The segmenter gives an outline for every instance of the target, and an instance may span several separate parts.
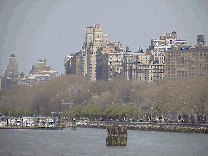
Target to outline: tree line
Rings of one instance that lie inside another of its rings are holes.
[[[78,107],[69,110],[64,113],[63,112],[63,116],[67,116],[79,118],[85,117],[91,119],[100,119],[98,118],[107,119],[117,119],[132,118],[137,119],[139,111],[133,107],[131,106],[123,106],[118,104],[116,105],[107,105],[105,106],[97,105],[94,104],[88,107]]]
[[[108,118],[112,116],[107,113],[106,116],[103,114],[108,107],[110,108],[115,107],[118,111],[123,108],[129,110],[129,108],[133,108],[138,111],[138,116],[148,113],[158,116],[165,116],[168,111],[191,115],[192,114],[203,115],[207,113],[208,109],[208,79],[201,77],[168,80],[164,79],[157,82],[150,83],[140,80],[136,80],[128,81],[121,78],[116,78],[110,81],[99,80],[94,82],[89,82],[85,77],[77,75],[64,75],[39,84],[35,84],[31,86],[19,85],[12,85],[2,89],[0,92],[0,113],[16,116],[36,114],[49,116],[51,112],[58,111],[66,112],[67,115],[78,116],[73,110],[82,110],[83,115],[88,115],[91,109],[102,108],[97,115],[100,114]],[[121,112],[117,112],[117,117],[121,117]]]

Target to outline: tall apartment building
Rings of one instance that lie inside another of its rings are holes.
[[[135,79],[138,75],[138,70],[139,72],[138,65],[141,64],[140,59],[139,61],[139,57],[136,57],[140,54],[137,52],[138,53],[133,53],[129,51],[123,54],[123,77],[128,80]],[[126,49],[128,49],[127,47]]]
[[[1,88],[2,84],[2,77],[0,75],[0,91],[2,87]]]
[[[76,53],[73,53],[69,55],[71,56],[67,56],[64,61],[65,70],[65,74],[75,74],[79,75],[80,73],[80,52]]]
[[[71,55],[66,57],[65,57],[64,61],[65,73],[65,74],[69,75],[67,74],[71,74],[71,65],[72,57],[74,56]]]
[[[19,74],[20,74],[18,70],[18,65],[16,56],[13,54],[9,57],[9,62],[7,68],[7,70],[5,72],[5,77],[8,78],[12,79],[19,78]]]
[[[107,81],[110,80],[115,77],[122,77],[123,69],[122,63],[123,53],[123,46],[119,43],[121,42],[113,42],[106,44],[107,45],[101,47],[97,50],[96,59],[96,79],[102,79]]]
[[[71,74],[77,74],[78,75],[79,74],[80,64],[80,54],[78,53],[72,54],[73,57],[71,59]]]
[[[96,80],[96,53],[97,49],[106,44],[109,42],[107,35],[103,36],[102,33],[102,26],[99,24],[95,24],[95,26],[88,26],[86,30],[85,41],[83,45],[82,50],[78,53],[80,53],[80,61],[79,74],[87,77],[88,80],[92,81]]]
[[[156,81],[160,79],[163,79],[164,75],[164,53],[162,52],[151,53],[149,52],[143,52],[143,51],[139,49],[137,52],[131,52],[127,50],[125,51],[128,51],[123,54],[123,69],[124,67],[123,77],[128,80],[138,79],[141,80],[149,82]]]
[[[40,59],[39,61],[38,59],[38,64],[36,65],[32,65],[32,69],[29,74],[28,79],[29,80],[34,80],[34,82],[38,82],[38,83],[43,81],[47,81],[52,78],[57,77],[58,77],[58,71],[52,70],[50,66],[46,66],[46,59]]]
[[[208,76],[208,47],[206,46],[200,46],[198,47],[193,47],[179,48],[178,50],[174,50],[166,51],[165,54],[165,78],[177,78],[200,76]]]
[[[6,75],[2,76],[1,81],[0,88],[5,88],[6,86],[10,86],[12,84],[17,84],[18,81],[20,76],[20,72],[18,70],[18,65],[16,56],[13,53],[9,58],[8,66],[7,67],[7,71],[6,69],[5,74]]]
[[[40,59],[39,58],[38,63],[37,65],[32,65],[32,71],[31,69],[30,73],[34,73],[35,74],[37,72],[47,70],[45,71],[49,71],[51,68],[48,66],[46,66],[46,59]]]
[[[82,48],[79,53],[80,55],[80,66],[79,75],[82,75],[87,77],[87,51],[90,47],[90,43],[91,45],[93,41],[94,32],[93,34],[94,30],[94,27],[90,26],[88,26],[86,30],[85,39],[85,41]]]
[[[160,36],[160,38],[158,39],[153,39],[151,40],[151,44],[150,49],[154,51],[166,51],[174,47],[186,47],[187,45],[187,40],[177,40],[177,34],[174,30],[172,33],[168,33],[166,32],[165,31],[164,36]]]

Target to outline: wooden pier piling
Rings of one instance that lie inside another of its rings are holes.
[[[72,119],[72,129],[75,130],[76,130],[76,120],[74,119]]]
[[[123,126],[119,126],[111,125],[113,126],[108,126],[107,128],[107,132],[106,145],[109,146],[126,146],[127,144],[127,127]]]

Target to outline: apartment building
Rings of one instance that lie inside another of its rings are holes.
[[[9,62],[7,68],[7,70],[5,72],[5,77],[8,78],[12,79],[19,78],[19,74],[20,74],[18,70],[18,65],[16,56],[13,54],[9,57]]]
[[[30,73],[36,73],[37,72],[47,70],[45,71],[52,69],[48,66],[46,66],[46,59],[40,59],[39,58],[38,63],[37,65],[32,65],[32,71],[31,69]]]
[[[65,74],[69,75],[67,74],[71,74],[71,65],[72,57],[74,56],[71,55],[66,57],[65,57],[64,61],[65,73]]]
[[[99,48],[104,45],[108,43],[110,43],[106,34],[103,36],[102,28],[101,24],[96,23],[95,26],[88,26],[86,30],[85,41],[79,53],[80,59],[79,71],[78,74],[81,75],[86,76],[88,80],[93,81],[97,80],[96,79],[96,53]]]
[[[93,29],[93,42],[92,42],[89,44],[89,48],[87,50],[87,79],[91,81],[95,81],[96,79],[96,55],[97,49],[103,45],[108,44],[106,43],[110,43],[109,42],[107,35],[103,36],[102,33],[102,26],[100,24],[96,24]]]
[[[80,54],[78,53],[73,54],[73,57],[70,59],[72,59],[71,62],[71,74],[77,74],[78,75],[79,74],[80,64]]]
[[[79,53],[80,55],[80,62],[79,75],[87,76],[87,49],[86,51],[84,46],[83,45],[82,50],[81,49]]]
[[[86,30],[85,39],[85,43],[84,41],[83,46],[79,53],[80,55],[80,64],[79,75],[83,75],[83,76],[87,77],[87,51],[90,47],[90,43],[92,45],[94,34],[94,27],[92,26],[88,26]]]
[[[166,51],[174,47],[186,47],[187,45],[187,40],[177,40],[177,34],[174,30],[172,33],[168,33],[166,32],[165,31],[164,36],[160,36],[160,38],[158,39],[153,39],[151,40],[151,44],[150,49],[156,51]]]
[[[208,76],[208,47],[206,46],[192,46],[194,47],[179,48],[178,50],[174,50],[166,51],[165,54],[165,78],[179,78],[199,76]]]
[[[64,61],[65,70],[65,74],[75,74],[79,75],[80,69],[80,52],[76,53],[73,53],[69,55],[71,56],[67,56]]]
[[[3,75],[1,79],[0,88],[5,88],[6,86],[10,86],[12,84],[17,84],[20,76],[20,72],[18,71],[18,67],[17,58],[13,53],[9,58],[8,67],[7,65],[7,70],[5,71],[5,75]]]
[[[58,77],[58,71],[52,70],[50,66],[46,66],[46,59],[39,59],[37,65],[32,65],[32,69],[29,74],[27,80],[28,78],[28,82],[31,83],[33,79],[33,82],[37,83],[45,81],[47,81],[52,78],[57,77]],[[24,79],[23,83],[25,81]],[[21,81],[20,82],[21,84]]]
[[[144,52],[140,50],[137,51],[139,52],[130,52],[130,51],[123,54],[123,69],[124,67],[123,77],[128,80],[137,79],[149,82],[157,81],[164,78],[164,52],[160,52],[152,53]]]
[[[102,79],[107,81],[113,79],[111,78],[115,78],[122,77],[123,69],[122,63],[123,53],[123,49],[122,45],[118,42],[113,42],[115,43],[110,43],[102,47],[101,47],[97,50],[96,61],[96,79]]]

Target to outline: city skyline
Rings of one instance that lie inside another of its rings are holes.
[[[64,74],[64,68],[63,64],[65,56],[78,52],[81,48],[85,39],[85,30],[91,23],[92,27],[96,23],[100,23],[103,27],[103,35],[106,34],[111,42],[119,41],[124,47],[129,46],[131,51],[137,51],[139,46],[145,50],[150,44],[152,39],[156,39],[165,32],[177,31],[179,39],[186,39],[189,45],[196,45],[196,35],[206,35],[206,46],[208,41],[208,6],[207,1],[154,1],[134,1],[130,4],[125,1],[101,1],[100,3],[96,1],[66,1],[59,2],[55,0],[42,2],[40,1],[14,1],[6,0],[0,4],[0,23],[3,23],[0,32],[0,72],[2,76],[7,68],[9,56],[14,53],[17,57],[19,71],[23,72],[27,75],[31,69],[31,66],[36,63],[38,59],[47,59],[48,65],[53,69],[59,71],[59,74]],[[91,8],[92,2],[94,3],[94,7]]]

